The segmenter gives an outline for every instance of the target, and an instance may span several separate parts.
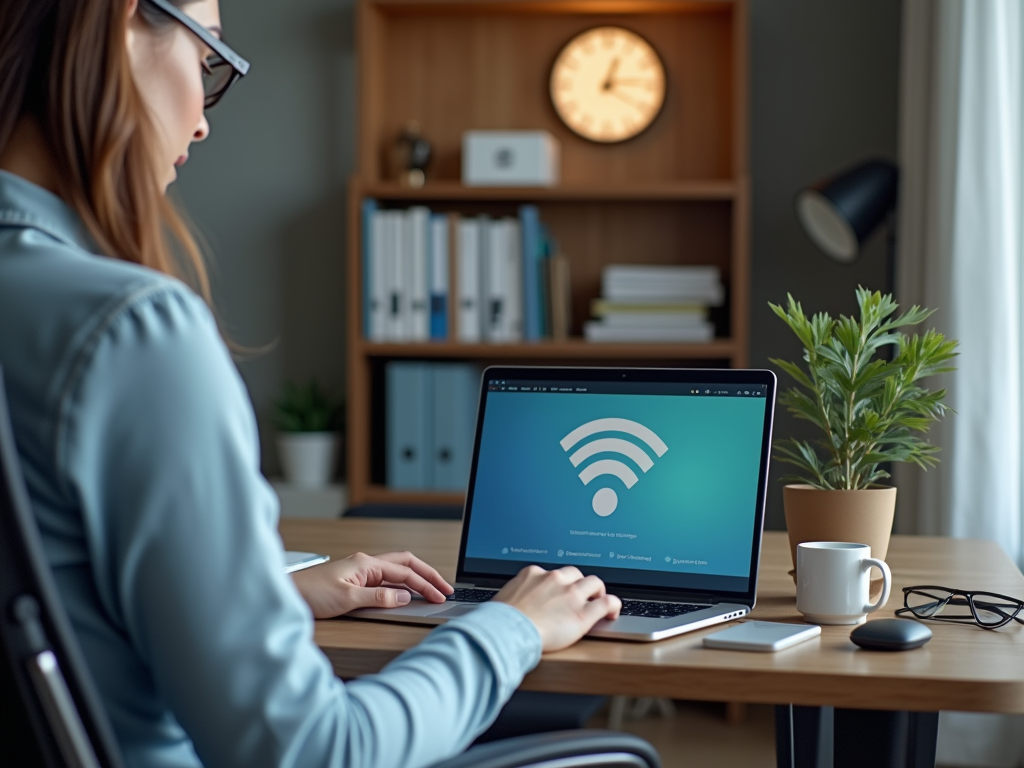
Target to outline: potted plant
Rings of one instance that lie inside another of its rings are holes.
[[[286,481],[305,488],[323,487],[329,484],[335,467],[339,442],[339,433],[343,426],[343,399],[327,394],[314,379],[304,384],[286,383],[282,395],[274,405],[274,419],[278,432],[278,450]]]
[[[803,366],[774,358],[770,361],[794,379],[797,386],[780,394],[778,401],[799,419],[812,423],[818,430],[817,440],[785,439],[775,442],[776,458],[799,469],[796,474],[784,477],[784,507],[795,568],[797,544],[807,541],[843,541],[870,544],[873,556],[885,560],[895,511],[896,488],[879,484],[890,477],[883,465],[893,462],[911,462],[926,469],[938,464],[937,447],[928,443],[923,434],[950,409],[943,402],[945,390],[929,391],[918,382],[937,373],[955,370],[947,364],[955,356],[957,343],[932,330],[910,337],[899,329],[923,322],[933,311],[915,306],[894,318],[898,306],[892,297],[858,287],[859,318],[840,316],[837,320],[822,312],[808,318],[791,295],[786,308],[770,303],[772,310],[794,331],[804,347]],[[891,354],[878,356],[881,350],[891,350]]]

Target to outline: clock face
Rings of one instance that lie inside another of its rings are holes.
[[[665,99],[665,72],[661,60],[648,42],[635,33],[620,27],[605,26],[591,29],[572,39],[561,51],[552,69],[550,80],[551,97],[557,114],[571,130],[590,140],[607,143],[623,141],[637,135],[650,125],[659,113]]]

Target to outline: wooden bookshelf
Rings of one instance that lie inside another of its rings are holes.
[[[347,320],[348,431],[346,456],[350,503],[460,503],[461,496],[448,493],[394,491],[386,487],[380,456],[384,368],[389,360],[418,359],[514,363],[707,367],[747,364],[749,297],[749,184],[747,138],[747,0],[360,0],[357,23],[358,72],[358,169],[349,189]],[[424,204],[437,211],[500,216],[514,214],[519,204],[534,203],[571,263],[573,336],[579,337],[591,300],[600,294],[600,272],[608,263],[715,264],[726,283],[727,305],[713,313],[717,338],[709,344],[596,344],[577,339],[518,344],[370,343],[363,338],[362,275],[360,203],[369,196],[385,208]],[[548,72],[560,48],[580,31],[606,24],[621,25],[644,36],[663,58],[669,90],[661,114],[645,132],[621,144],[602,145],[577,137],[560,122],[548,98]],[[468,129],[545,129],[561,142],[561,185],[554,188],[478,188],[460,184],[461,136]],[[417,189],[401,186],[387,175],[386,155],[398,131],[411,119],[416,119],[435,150],[426,185]]]

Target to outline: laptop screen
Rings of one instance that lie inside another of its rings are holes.
[[[485,372],[477,446],[469,494],[461,565],[466,574],[511,576],[529,562],[552,568],[571,564],[605,579],[608,584],[710,593],[752,593],[760,541],[775,378],[768,372],[726,371],[640,371],[629,373],[560,369],[556,379],[542,369],[503,368]]]

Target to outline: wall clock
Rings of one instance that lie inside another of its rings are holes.
[[[620,27],[602,26],[585,31],[568,42],[559,54],[552,68],[550,79],[550,93],[555,110],[567,127],[584,138],[603,143],[620,142],[635,136],[647,128],[657,116],[664,102],[666,89],[664,65],[652,46],[636,33]]]

